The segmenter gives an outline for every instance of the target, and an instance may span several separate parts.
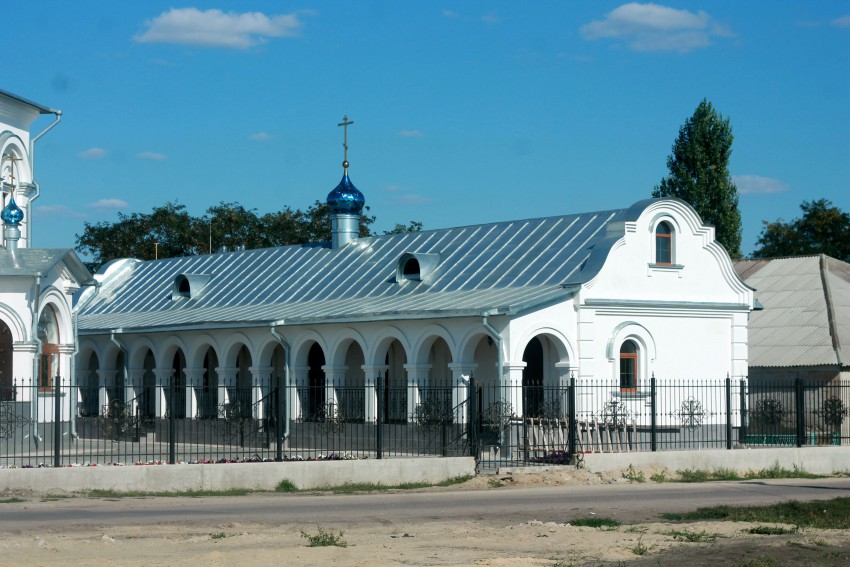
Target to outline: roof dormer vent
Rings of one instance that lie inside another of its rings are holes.
[[[425,280],[438,264],[440,258],[439,254],[427,253],[404,253],[400,258],[397,265],[396,282],[411,281],[421,281]]]
[[[210,275],[206,274],[178,274],[174,281],[172,291],[172,301],[181,298],[186,298],[193,299],[197,297],[210,279]]]

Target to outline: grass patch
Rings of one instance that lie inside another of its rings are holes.
[[[744,563],[736,564],[732,567],[772,567],[776,565],[775,560],[767,556],[763,556],[759,558],[753,559]]]
[[[223,532],[217,532],[209,534],[212,540],[223,539],[227,537],[225,533]]]
[[[810,473],[795,466],[793,469],[784,469],[776,462],[773,466],[757,471],[751,471],[741,474],[732,469],[724,468],[718,468],[711,471],[700,469],[682,469],[676,471],[678,477],[677,481],[682,482],[733,481],[763,479],[789,479],[804,478],[808,479],[825,478],[827,476]]]
[[[622,474],[623,478],[627,480],[631,483],[645,483],[646,481],[644,473],[641,471],[636,470],[631,463],[626,470]]]
[[[320,547],[333,546],[346,548],[348,544],[343,538],[344,532],[340,530],[337,534],[326,530],[321,526],[317,526],[317,534],[310,534],[302,530],[300,532],[302,537],[309,541],[308,547]]]
[[[347,483],[338,486],[314,488],[309,491],[328,492],[338,494],[381,491],[398,490],[408,490],[435,487],[447,487],[465,482],[473,478],[471,475],[463,475],[444,480],[438,483],[413,482],[390,485],[378,483]]]
[[[4,499],[0,500],[0,504],[6,504],[19,503],[26,502],[26,500],[20,498],[14,497]]]
[[[282,479],[275,488],[276,492],[288,493],[297,492],[299,489],[293,482],[288,479]]]
[[[642,544],[642,536],[640,536],[636,545],[632,548],[632,552],[636,555],[640,556],[644,555],[649,552],[649,547]]]
[[[850,498],[842,497],[830,500],[806,502],[790,501],[773,505],[744,507],[722,506],[700,508],[695,511],[679,514],[661,514],[664,519],[675,521],[697,521],[701,520],[720,521],[734,521],[776,523],[788,524],[799,527],[809,527],[823,529],[850,529]]]
[[[598,528],[615,528],[621,525],[618,521],[608,518],[577,518],[569,523],[574,526]]]
[[[210,490],[165,491],[144,492],[140,491],[91,490],[85,493],[85,496],[92,498],[130,498],[153,497],[191,497],[195,498],[199,497],[220,496],[242,496],[258,492],[257,490],[235,488],[231,489],[218,491]]]
[[[670,479],[667,476],[665,471],[662,471],[655,473],[650,476],[650,480],[654,482],[659,483],[669,482]]]
[[[769,526],[757,526],[743,531],[743,532],[755,535],[786,535],[796,533],[799,528],[789,528]]]
[[[667,535],[673,537],[674,540],[679,540],[694,543],[710,543],[716,541],[720,536],[719,534],[711,533],[704,531],[698,532],[687,530],[675,530],[667,532],[663,532],[663,535]]]

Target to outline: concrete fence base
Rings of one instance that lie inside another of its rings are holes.
[[[63,494],[96,490],[112,490],[120,492],[181,492],[195,490],[222,491],[232,489],[273,490],[283,480],[288,480],[301,490],[354,483],[371,483],[389,485],[417,482],[433,484],[455,477],[475,474],[475,463],[472,457],[450,457],[373,460],[273,462],[255,463],[157,465],[117,467],[110,466],[30,469],[0,469],[0,491],[30,491],[43,494]]]

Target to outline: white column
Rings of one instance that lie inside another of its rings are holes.
[[[421,387],[428,387],[428,380],[431,364],[405,364],[404,367],[407,373],[407,420],[409,421],[415,417],[417,407],[421,400]]]
[[[192,419],[199,417],[200,413],[201,396],[203,388],[203,376],[206,370],[202,367],[196,367],[194,368],[185,368],[184,373],[186,382],[185,387],[186,392],[185,399],[185,405],[186,417]]]
[[[173,368],[166,367],[164,368],[154,368],[153,372],[156,378],[155,399],[154,416],[163,418],[166,416],[167,404],[166,392],[170,391],[171,385],[171,380],[174,372]]]
[[[239,371],[238,367],[216,367],[215,369],[218,376],[218,400],[219,408],[226,407],[225,404],[233,403],[235,392],[230,391],[237,386],[236,385],[237,376]],[[220,413],[218,417],[222,417],[219,410],[216,410]]]
[[[248,368],[252,376],[251,393],[251,400],[253,411],[253,417],[257,419],[265,419],[268,408],[264,404],[260,403],[270,392],[270,376],[274,369],[270,366],[253,366]],[[271,399],[266,401],[271,404]]]
[[[557,383],[557,392],[549,392],[548,396],[557,396],[557,399],[545,400],[548,402],[557,402],[560,413],[559,417],[563,418],[568,416],[569,405],[568,390],[570,383],[570,379],[576,369],[570,366],[570,362],[558,362],[555,365],[558,376]]]
[[[365,404],[365,410],[364,414],[366,423],[375,423],[381,409],[378,405],[376,385],[378,380],[382,380],[389,367],[388,365],[362,365],[365,377],[365,392],[364,396]]]
[[[127,386],[128,402],[132,401],[130,411],[133,416],[139,415],[141,398],[143,392],[142,387],[143,376],[145,372],[145,368],[136,368],[134,369],[129,369],[128,372]]]
[[[448,366],[452,373],[452,392],[451,409],[453,413],[452,419],[455,424],[465,424],[468,416],[468,406],[463,403],[468,401],[469,383],[472,373],[478,366],[474,363],[452,363]]]
[[[289,401],[289,418],[295,420],[303,420],[309,418],[308,412],[309,406],[308,376],[309,370],[309,366],[295,366],[291,369],[290,382],[291,380],[290,389],[287,393],[287,397]]]
[[[108,386],[106,385],[113,383],[117,372],[116,370],[103,370],[101,369],[97,371],[98,379],[98,412],[101,416],[107,414],[109,403]]]
[[[325,411],[329,417],[333,417],[341,415],[345,409],[339,405],[344,403],[344,394],[346,366],[336,366],[326,365],[321,368],[325,374]]]
[[[504,387],[502,395],[502,401],[509,403],[514,414],[521,418],[523,413],[522,400],[522,387],[523,371],[527,365],[525,362],[505,362],[504,367],[507,374],[502,383]]]

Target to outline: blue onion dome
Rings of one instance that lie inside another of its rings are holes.
[[[331,214],[345,214],[360,215],[365,204],[365,196],[354,186],[349,177],[346,170],[341,181],[328,195],[327,202]]]
[[[0,218],[7,224],[12,225],[19,225],[24,217],[24,212],[18,207],[13,198],[11,198],[7,205],[0,214]]]

